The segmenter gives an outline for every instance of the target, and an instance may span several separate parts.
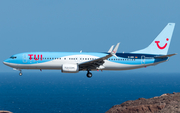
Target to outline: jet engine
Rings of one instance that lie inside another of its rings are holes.
[[[62,71],[61,69],[62,73],[75,73],[79,72],[79,68],[78,64],[63,64],[62,67]]]

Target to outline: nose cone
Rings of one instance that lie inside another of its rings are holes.
[[[9,61],[8,59],[7,59],[3,61],[3,64],[8,65]]]

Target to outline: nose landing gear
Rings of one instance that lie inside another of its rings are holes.
[[[19,75],[22,76],[22,73],[20,71]]]
[[[21,69],[19,75],[22,76],[22,74]]]

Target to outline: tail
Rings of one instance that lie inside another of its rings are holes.
[[[161,32],[153,41],[147,48],[133,52],[131,53],[139,53],[152,54],[167,55],[167,54],[170,44],[173,32],[175,25],[175,23],[168,23],[167,25]]]

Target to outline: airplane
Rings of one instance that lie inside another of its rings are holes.
[[[104,70],[127,70],[141,68],[149,66],[152,66],[168,61],[171,56],[176,55],[176,53],[174,54],[167,54],[170,44],[175,25],[175,23],[168,23],[166,26],[160,33],[153,41],[149,46],[144,49],[128,53],[117,53],[118,48],[120,43],[118,43],[114,48],[114,45],[112,45],[108,52],[81,52],[83,51],[77,52],[29,52],[21,53],[13,55],[9,58],[3,61],[4,64],[8,66],[13,68],[15,70],[19,70],[20,72],[19,74],[21,77],[22,73],[22,69],[37,69],[41,71],[44,70],[61,70],[62,73],[77,73],[80,71],[87,71],[86,77],[91,78],[93,74],[89,71]]]

